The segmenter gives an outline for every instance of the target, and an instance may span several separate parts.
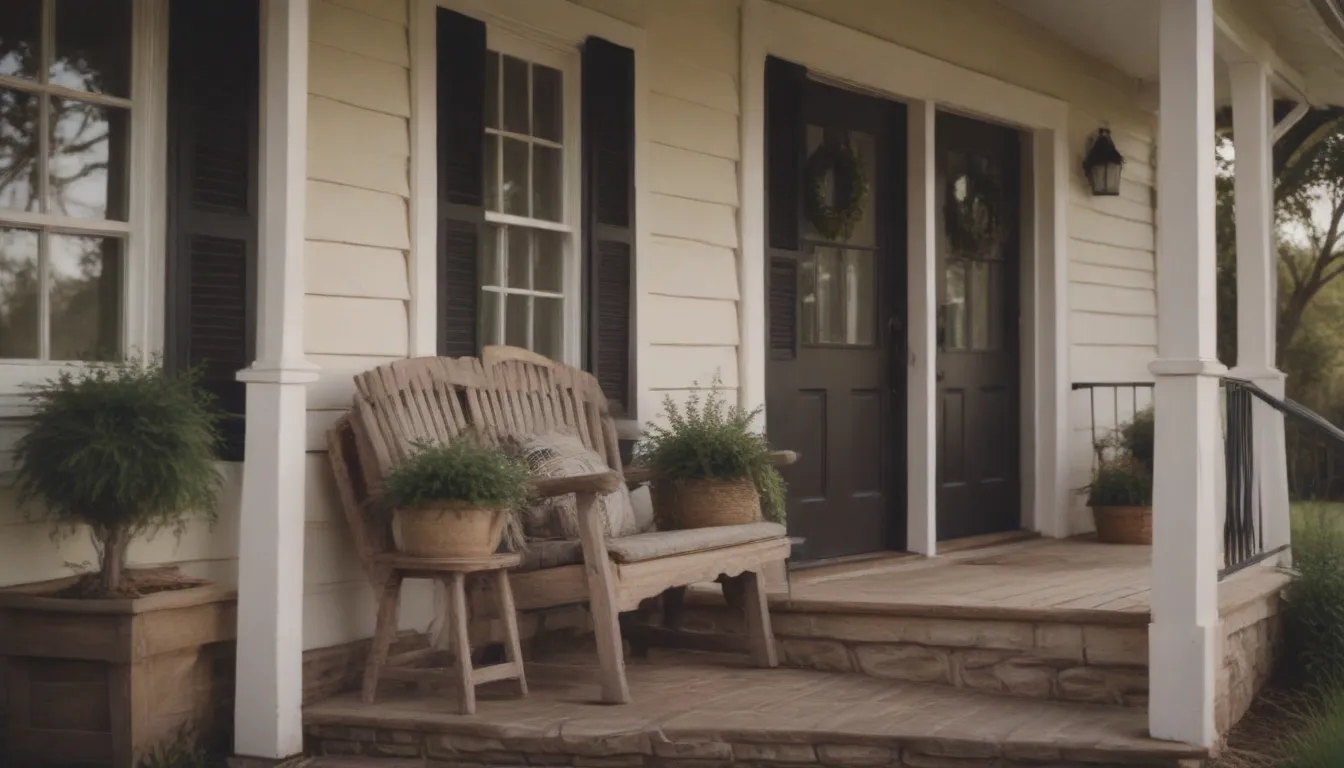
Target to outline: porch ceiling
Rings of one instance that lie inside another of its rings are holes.
[[[1344,105],[1344,3],[1334,0],[1222,0],[1218,4],[1220,16],[1237,18],[1235,24],[1261,37],[1273,47],[1277,61],[1299,74],[1309,100],[1316,105]],[[998,0],[1081,50],[1111,64],[1122,72],[1143,81],[1156,84],[1159,71],[1159,0]],[[1219,94],[1226,94],[1220,68]]]

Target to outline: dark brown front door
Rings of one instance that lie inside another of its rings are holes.
[[[790,534],[806,538],[802,556],[810,560],[904,547],[904,434],[900,419],[905,379],[902,354],[891,345],[904,342],[904,309],[904,109],[900,105],[807,80],[801,68],[772,60],[769,69],[768,149],[770,360],[767,375],[768,433],[773,444],[800,451],[800,461],[788,470]],[[837,214],[849,202],[859,203],[847,224]]]
[[[1019,361],[1019,324],[1020,142],[1015,131],[958,116],[940,113],[937,124],[938,256],[939,267],[938,366],[939,392],[937,538],[949,539],[1020,528]]]

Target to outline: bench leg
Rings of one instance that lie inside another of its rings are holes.
[[[772,668],[779,666],[762,573],[750,571],[742,574],[740,578],[743,586],[744,608],[750,656],[754,664],[759,667]]]
[[[590,605],[601,671],[601,698],[604,703],[623,704],[631,700],[625,669],[623,650],[615,593],[615,581],[605,544],[602,517],[596,509],[596,494],[580,492],[577,496],[578,516]]]
[[[364,703],[374,703],[381,673],[387,661],[390,648],[397,632],[400,589],[403,577],[399,572],[391,571],[384,583],[377,612],[375,632],[364,675],[361,698]]]
[[[455,663],[459,680],[459,706],[461,714],[474,714],[476,708],[472,658],[468,629],[470,618],[468,612],[465,590],[465,574],[455,571],[447,580],[445,586],[448,590],[450,608],[448,618],[450,635],[454,646]]]

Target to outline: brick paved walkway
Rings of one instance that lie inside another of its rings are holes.
[[[1146,714],[1140,709],[1018,699],[958,689],[796,669],[763,670],[743,668],[731,657],[655,652],[650,660],[632,660],[629,677],[635,703],[623,707],[591,704],[597,693],[591,666],[528,665],[533,694],[525,699],[492,697],[485,688],[477,716],[453,715],[451,697],[389,688],[376,705],[363,705],[354,694],[342,695],[304,709],[312,747],[327,754],[356,754],[428,758],[427,765],[481,764],[492,765],[557,764],[619,766],[671,765],[685,759],[753,764],[794,763],[839,766],[942,766],[948,768],[1003,766],[1130,765],[1175,766],[1202,756],[1199,750],[1146,737]]]

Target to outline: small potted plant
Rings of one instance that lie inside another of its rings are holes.
[[[1150,545],[1152,541],[1152,494],[1153,490],[1154,420],[1153,410],[1149,408],[1136,414],[1133,420],[1119,427],[1111,437],[1096,445],[1097,465],[1087,490],[1099,541],[1105,543]]]
[[[217,679],[216,667],[231,667],[236,598],[231,588],[184,577],[171,568],[133,569],[126,565],[131,541],[164,529],[181,532],[193,517],[213,522],[220,477],[216,460],[221,415],[193,372],[178,375],[165,371],[158,360],[133,359],[72,367],[31,390],[33,412],[15,448],[19,500],[51,520],[58,533],[89,532],[98,555],[98,569],[76,577],[0,589],[0,648],[8,655],[9,673],[4,676],[10,715],[8,752],[0,756],[3,765],[32,765],[66,761],[128,765],[185,726],[211,735],[219,712],[233,696],[226,680]],[[135,717],[107,717],[108,712],[136,712]],[[97,755],[80,750],[98,744]]]
[[[781,524],[785,521],[785,485],[772,460],[770,448],[764,436],[750,426],[761,411],[725,405],[717,378],[705,398],[695,392],[681,408],[669,397],[663,402],[666,426],[649,423],[646,438],[635,448],[635,463],[653,470],[652,493],[659,529],[708,527],[751,523],[764,519]]]
[[[488,556],[497,552],[507,532],[511,549],[521,548],[522,539],[516,513],[527,500],[530,472],[526,461],[513,453],[487,445],[475,438],[436,444],[420,443],[415,454],[396,467],[388,476],[382,490],[382,508],[392,511],[392,532],[397,549],[405,554],[429,558],[463,558]]]

